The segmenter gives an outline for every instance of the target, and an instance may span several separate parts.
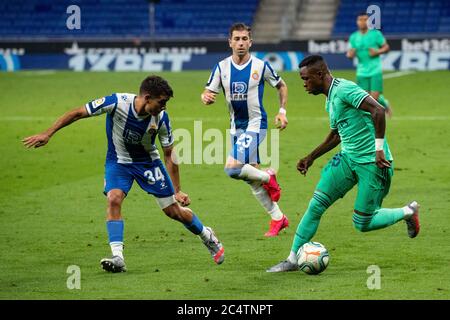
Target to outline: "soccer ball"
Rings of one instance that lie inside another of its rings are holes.
[[[303,245],[297,252],[298,263],[299,269],[308,274],[318,274],[324,271],[328,265],[329,261],[329,254],[327,250],[321,243],[315,242],[308,242]]]

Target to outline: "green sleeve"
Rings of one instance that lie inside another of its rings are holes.
[[[354,34],[353,32],[349,38],[349,47],[350,49],[354,48],[353,49],[355,48],[354,41]]]
[[[365,98],[370,95],[368,93],[353,82],[349,81],[344,82],[346,83],[341,83],[339,87],[338,86],[337,96],[344,102],[358,109],[360,105]]]
[[[333,130],[337,130],[337,126],[335,120],[330,120],[330,129]]]
[[[377,45],[380,47],[386,43],[386,39],[385,38],[381,32],[377,30],[377,34],[376,41]]]

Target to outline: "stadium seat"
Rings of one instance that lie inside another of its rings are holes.
[[[333,36],[347,36],[356,29],[355,20],[358,13],[366,11],[367,6],[371,4],[375,4],[379,6],[381,10],[382,29],[385,35],[418,34],[416,35],[434,33],[448,34],[448,26],[447,22],[450,17],[450,1],[424,0],[396,1],[392,0],[365,1],[349,0],[341,0],[338,10],[333,30]]]
[[[3,38],[39,37],[56,38],[62,37],[97,38],[111,37],[112,33],[116,37],[146,37],[150,35],[148,2],[144,0],[62,0],[57,2],[49,0],[19,0],[15,1],[0,1],[0,33]],[[239,21],[251,25],[260,0],[229,0],[225,2],[220,0],[209,0],[207,7],[204,0],[161,0],[159,4],[155,5],[155,36],[167,38],[181,37],[227,37],[228,28],[231,23]],[[69,15],[66,11],[69,5],[78,5],[81,10],[81,30],[69,30],[66,26],[66,21]],[[241,9],[237,13],[233,8],[238,2]]]

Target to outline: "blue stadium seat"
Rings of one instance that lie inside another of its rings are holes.
[[[347,36],[356,29],[355,20],[358,13],[365,11],[368,5],[375,4],[379,6],[381,10],[381,21],[383,33],[387,35],[392,34],[398,35],[405,34],[418,34],[441,33],[447,35],[449,34],[448,22],[450,19],[450,1],[428,0],[383,0],[375,1],[341,0],[336,17],[333,33],[334,36]]]
[[[0,32],[2,38],[15,37],[46,37],[50,38],[67,37],[91,38],[118,37],[144,37],[149,36],[149,15],[148,2],[144,0],[61,0],[57,2],[50,0],[17,0],[13,1],[0,1]],[[156,37],[205,37],[216,36],[227,37],[228,28],[231,23],[239,21],[251,25],[260,0],[229,0],[225,2],[221,0],[162,0],[155,7],[155,15]],[[69,5],[78,5],[81,10],[81,30],[69,30],[66,26],[66,21],[68,17],[66,10]],[[239,5],[240,11],[235,10],[236,5]]]

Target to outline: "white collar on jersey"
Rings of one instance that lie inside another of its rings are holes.
[[[243,65],[239,65],[234,62],[232,58],[232,56],[230,56],[230,60],[234,67],[239,70],[243,70],[252,60],[253,56],[251,54],[250,57],[248,61],[244,64]]]
[[[131,103],[130,102],[130,107],[132,110],[132,112],[135,117],[138,121],[141,121],[147,118],[152,115],[139,115],[136,111],[135,106],[135,102],[136,96],[134,96],[134,97]]]

